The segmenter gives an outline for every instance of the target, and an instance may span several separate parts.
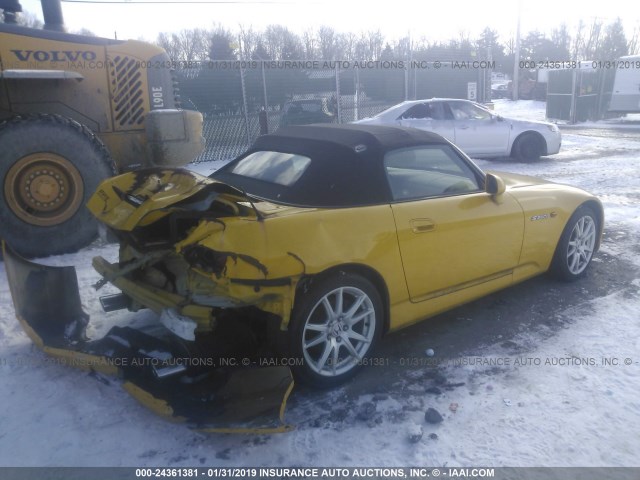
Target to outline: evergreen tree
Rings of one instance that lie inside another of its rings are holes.
[[[221,27],[219,27],[209,35],[209,51],[208,55],[211,60],[236,60],[236,55],[234,46],[235,42],[231,32]]]
[[[614,60],[629,53],[627,40],[625,36],[621,19],[617,18],[614,22],[607,26],[605,31],[605,35],[600,48],[596,52],[596,60]]]

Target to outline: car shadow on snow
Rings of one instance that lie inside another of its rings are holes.
[[[529,280],[385,336],[378,346],[372,362],[347,384],[335,390],[320,391],[297,385],[290,401],[287,419],[299,428],[327,428],[341,430],[357,424],[365,424],[371,427],[386,421],[399,422],[412,412],[425,409],[430,395],[439,395],[463,386],[459,379],[451,376],[452,370],[446,367],[462,357],[486,357],[490,355],[520,355],[535,350],[537,346],[576,322],[576,317],[566,313],[578,311],[588,312],[592,300],[626,288],[640,273],[639,268],[613,255],[600,251],[584,278],[572,283],[558,281],[546,274]],[[382,402],[395,402],[397,408],[377,410],[376,406]],[[488,369],[482,373],[490,375],[501,373],[501,368]]]

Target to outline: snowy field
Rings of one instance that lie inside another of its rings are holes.
[[[561,153],[529,165],[505,160],[477,160],[482,169],[522,173],[584,188],[599,196],[606,209],[605,239],[586,279],[567,287],[542,276],[389,337],[380,346],[389,366],[370,368],[347,386],[327,393],[295,389],[291,399],[286,420],[298,427],[291,433],[259,436],[203,435],[178,424],[168,423],[143,408],[121,388],[118,381],[103,382],[85,373],[47,362],[47,357],[33,346],[15,319],[4,268],[0,262],[0,466],[449,466],[640,466],[640,209],[640,135],[592,137],[564,131]],[[112,323],[144,322],[152,314],[102,313],[91,286],[98,278],[89,265],[92,256],[101,255],[113,260],[117,255],[115,246],[95,244],[76,254],[50,257],[47,264],[76,264],[85,308],[92,316],[90,336],[104,335]],[[543,119],[544,103],[497,101],[496,111],[508,117]],[[425,421],[425,413],[430,407],[439,413],[443,420],[435,425]],[[193,167],[205,174],[221,164],[200,164]],[[427,349],[435,350],[432,358],[424,354]]]

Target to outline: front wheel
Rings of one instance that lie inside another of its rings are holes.
[[[573,281],[583,276],[586,272],[596,248],[598,235],[598,218],[591,208],[584,206],[577,209],[568,222],[558,243],[551,267],[551,272],[557,277],[566,281]]]
[[[297,379],[311,386],[325,388],[339,385],[354,375],[362,364],[364,359],[370,356],[382,332],[382,305],[379,294],[374,286],[366,279],[357,275],[341,272],[336,275],[325,279],[312,286],[308,293],[304,293],[294,311],[290,333],[290,351],[302,362],[293,369]]]
[[[528,132],[517,138],[512,150],[512,156],[520,161],[527,162],[537,161],[544,152],[542,141],[536,134]]]
[[[35,116],[17,117],[0,124],[0,185],[2,201],[0,201],[0,237],[4,239],[20,254],[27,257],[43,256],[71,252],[88,244],[97,235],[97,222],[84,206],[101,181],[114,174],[112,161],[102,142],[84,126],[68,118],[44,114]]]

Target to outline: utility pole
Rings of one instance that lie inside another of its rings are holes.
[[[522,0],[518,0],[518,14],[517,21],[516,38],[516,42],[514,56],[514,69],[512,83],[512,99],[516,102],[519,98],[519,69],[520,47],[521,40],[520,35],[521,12],[522,10]]]

